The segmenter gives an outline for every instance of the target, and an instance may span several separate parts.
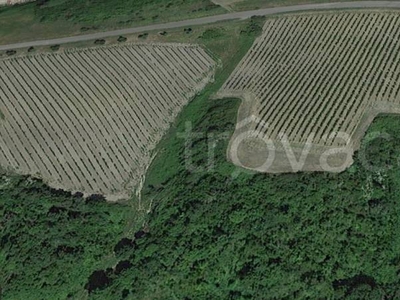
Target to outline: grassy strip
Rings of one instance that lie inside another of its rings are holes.
[[[189,19],[225,13],[229,11],[209,0],[187,0],[183,1],[159,0],[115,0],[111,1],[105,0],[90,1],[74,0],[38,0],[37,2],[7,7],[0,7],[0,44],[8,44],[41,39],[47,39],[115,29]],[[284,1],[272,0],[247,0],[245,1],[234,1],[223,6],[232,11],[241,11],[272,7],[305,4],[322,3],[331,2],[326,0],[288,0]]]
[[[160,23],[200,17],[216,14],[221,14],[226,11],[208,0],[192,0],[184,1],[154,0],[150,1],[140,0],[103,0],[93,1],[71,0],[49,0],[8,7],[0,7],[0,44],[6,44],[32,40],[53,38],[97,31],[102,31],[120,28],[137,26],[155,23]]]
[[[207,111],[210,102],[218,101],[209,98],[216,92],[217,92],[252,45],[257,34],[261,32],[262,25],[264,18],[254,18],[248,21],[237,23],[233,23],[229,26],[224,27],[220,26],[215,26],[207,28],[200,33],[185,42],[193,42],[201,44],[220,60],[221,67],[217,71],[214,82],[204,89],[183,111],[175,123],[161,142],[157,150],[159,153],[149,170],[146,180],[146,185],[160,186],[182,170],[182,166],[179,163],[179,158],[178,154],[181,149],[182,141],[179,134],[185,131],[185,125],[187,122],[194,123],[203,118]],[[176,37],[169,40],[176,41]]]
[[[269,0],[241,0],[243,1],[232,0],[230,6],[234,11],[239,11],[254,10],[264,8],[287,6],[307,4],[317,4],[333,2],[352,2],[358,0],[338,0],[334,1],[322,0]]]

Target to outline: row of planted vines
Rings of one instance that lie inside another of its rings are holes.
[[[0,123],[0,164],[3,168],[20,174],[37,176],[53,187],[88,194],[103,194],[111,201],[129,196],[131,188],[139,183],[151,159],[151,153],[182,107],[212,79],[215,63],[201,47],[181,44],[147,45],[130,45],[69,50],[54,54],[40,54],[0,60],[0,109],[2,116]]]
[[[251,129],[273,140],[278,140],[283,133],[294,146],[304,145],[311,136],[313,145],[326,148],[351,144],[358,144],[367,123],[373,120],[366,116],[384,112],[400,112],[400,66],[398,62],[400,55],[400,14],[390,12],[333,12],[329,13],[294,15],[272,18],[266,21],[262,34],[221,89],[220,96],[238,96],[244,99],[241,116],[245,118],[255,114],[257,120],[262,120],[251,125]]]

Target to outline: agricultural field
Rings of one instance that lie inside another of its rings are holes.
[[[71,50],[58,53],[47,53],[10,58],[0,60],[0,165],[4,170],[41,178],[52,187],[74,192],[81,192],[86,195],[101,194],[111,201],[129,197],[133,188],[139,186],[151,161],[152,151],[181,109],[213,78],[216,63],[200,46],[182,44],[128,44],[123,46],[101,47]]]
[[[359,147],[360,141],[371,122],[379,113],[400,113],[400,66],[398,62],[400,51],[400,14],[392,12],[363,11],[365,12],[337,12],[313,14],[288,15],[268,19],[264,25],[263,32],[218,93],[217,97],[238,97],[243,100],[238,115],[238,122],[227,153],[230,160],[243,167],[258,171],[276,173],[298,171],[327,171],[340,172],[352,164],[352,155]],[[293,161],[297,162],[303,158],[303,151],[310,151],[305,158],[303,167],[294,166]],[[271,142],[276,151],[273,162],[269,161],[270,148]]]

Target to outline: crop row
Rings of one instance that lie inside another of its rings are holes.
[[[253,127],[270,138],[275,139],[282,133],[287,135],[291,143],[304,143],[312,135],[314,144],[329,146],[340,145],[348,142],[337,137],[327,138],[332,133],[342,132],[352,136],[355,132],[365,112],[377,101],[398,101],[400,68],[398,62],[400,50],[400,15],[396,13],[378,12],[340,12],[309,15],[299,15],[275,18],[266,22],[262,36],[258,38],[254,45],[222,88],[221,92],[226,95],[236,95],[240,92],[252,94],[254,98],[252,105],[259,118],[268,123],[268,128],[259,124]]]
[[[138,183],[149,163],[151,152],[183,106],[202,88],[212,76],[214,63],[202,48],[189,45],[126,45],[118,47],[102,47],[71,51],[58,54],[44,54],[0,60],[0,109],[5,119],[0,121],[0,166],[22,173],[40,176],[52,186],[92,194],[104,194],[110,198],[128,195],[130,187]]]

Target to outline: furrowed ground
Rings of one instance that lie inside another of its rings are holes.
[[[2,116],[0,123],[0,164],[3,169],[21,174],[41,178],[52,187],[86,194],[103,194],[109,201],[129,197],[132,189],[139,185],[151,160],[151,153],[171,123],[185,104],[212,79],[215,63],[201,47],[181,44],[130,44],[122,46],[101,47],[25,56],[0,60],[0,109]]]
[[[219,93],[218,97],[240,97],[244,101],[239,111],[237,130],[232,138],[228,156],[235,164],[258,171],[275,173],[296,171],[282,142],[286,141],[294,150],[295,156],[299,156],[310,142],[310,152],[301,171],[318,171],[325,170],[321,159],[322,154],[335,148],[343,147],[352,153],[359,148],[360,140],[371,122],[380,113],[400,113],[400,66],[398,62],[400,50],[400,17],[399,13],[383,12],[333,12],[335,13],[303,14],[272,18],[266,21],[262,34],[225,84]],[[331,155],[329,164],[335,172],[342,171],[353,162],[345,154]],[[272,140],[278,148],[273,165],[266,164],[268,149],[264,141],[268,139]],[[258,137],[250,136],[236,149],[236,140],[249,132]]]

